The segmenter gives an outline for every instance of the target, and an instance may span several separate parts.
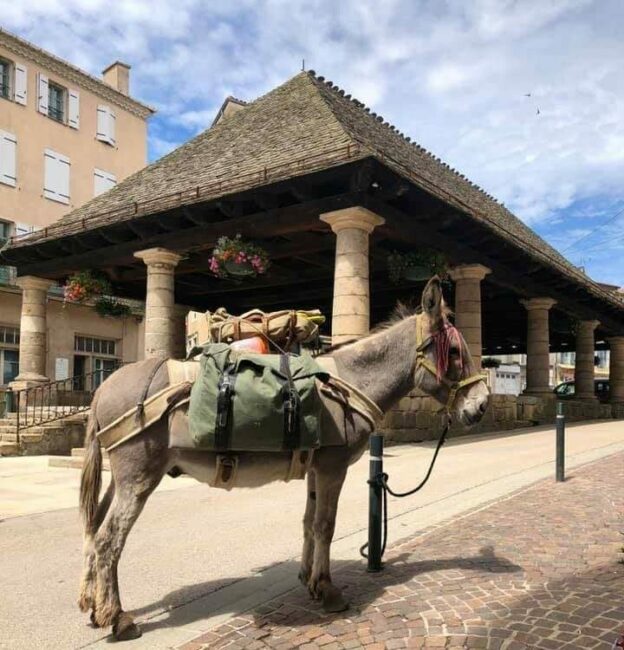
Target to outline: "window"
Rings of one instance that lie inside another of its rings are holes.
[[[0,344],[13,345],[18,346],[20,341],[20,332],[19,328],[11,326],[4,326],[0,325]]]
[[[12,326],[6,326],[0,325],[0,384],[6,385],[12,381],[17,377],[19,370],[19,353],[18,349],[19,343],[19,328]]]
[[[109,173],[96,168],[94,171],[94,196],[97,196],[108,190],[116,185],[116,179],[115,175]]]
[[[116,341],[83,336],[75,336],[75,351],[103,355],[115,356],[116,352]]]
[[[115,138],[116,118],[115,114],[108,106],[100,105],[97,109],[97,124],[96,139],[114,146],[116,142]]]
[[[49,80],[45,74],[38,73],[38,101],[37,108],[39,112],[61,123],[66,124],[75,129],[79,128],[79,93],[75,90],[69,90],[58,84]]]
[[[62,87],[49,81],[48,86],[48,116],[53,119],[59,122],[65,122],[66,90]]]
[[[10,62],[0,58],[0,97],[7,99],[11,99],[12,97],[11,81],[12,71],[12,66]]]
[[[55,152],[46,149],[44,153],[44,196],[52,200],[69,205],[70,191],[70,162],[69,158]]]
[[[19,370],[19,350],[0,349],[0,377],[1,383],[5,385],[10,383],[18,376]]]
[[[0,183],[16,187],[16,172],[17,140],[15,135],[4,131],[0,131]]]
[[[11,222],[0,221],[0,249],[4,245],[11,235]]]

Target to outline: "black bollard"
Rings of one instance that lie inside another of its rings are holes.
[[[370,439],[369,486],[369,519],[368,542],[368,572],[378,572],[382,570],[382,488],[377,479],[383,471],[383,435],[373,434]]]
[[[563,404],[560,400],[557,404],[556,427],[556,481],[561,482],[565,481],[565,420],[563,412]]]

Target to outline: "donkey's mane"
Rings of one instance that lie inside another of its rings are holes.
[[[357,342],[361,342],[380,333],[409,318],[422,313],[422,306],[418,305],[414,306],[403,302],[398,302],[396,306],[388,318],[375,326],[365,337],[351,339],[331,346],[322,354],[328,354],[353,344]],[[447,318],[453,314],[452,310],[449,308],[443,300],[442,305],[443,316]]]

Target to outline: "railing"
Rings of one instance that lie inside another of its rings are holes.
[[[110,369],[103,369],[77,376],[15,391],[9,391],[7,395],[9,402],[6,414],[15,413],[18,443],[20,432],[29,428],[71,416],[89,410],[93,395],[99,385],[122,365],[122,361]]]

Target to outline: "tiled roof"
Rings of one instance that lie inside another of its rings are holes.
[[[420,187],[459,209],[490,228],[503,238],[524,249],[540,261],[556,268],[603,299],[622,308],[623,303],[570,263],[494,198],[408,138],[338,87],[309,71],[302,72],[154,163],[130,176],[120,184],[64,217],[49,228],[12,243],[12,246],[21,246],[120,221],[179,205],[196,202],[341,164],[346,161],[373,156]]]

